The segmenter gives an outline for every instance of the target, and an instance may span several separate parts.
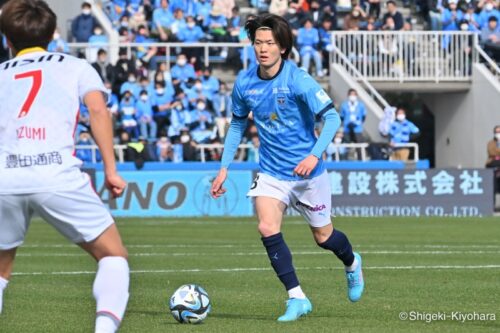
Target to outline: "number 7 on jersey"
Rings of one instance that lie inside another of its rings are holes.
[[[21,79],[32,78],[32,85],[30,89],[29,93],[26,99],[18,116],[20,118],[27,116],[34,101],[40,89],[42,81],[42,70],[35,70],[28,72],[22,73],[15,75],[15,80]]]

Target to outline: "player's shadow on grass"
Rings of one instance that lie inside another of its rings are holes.
[[[247,320],[252,320],[271,321],[275,321],[275,319],[271,317],[262,315],[239,314],[235,314],[231,313],[232,314],[226,313],[212,313],[208,315],[211,317],[224,319]]]

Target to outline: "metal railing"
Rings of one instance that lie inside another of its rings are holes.
[[[83,49],[88,56],[90,49],[95,51],[101,48],[105,49],[116,48],[126,48],[129,60],[138,48],[145,49],[155,47],[159,49],[165,49],[165,54],[156,56],[158,60],[166,62],[167,68],[171,67],[172,58],[181,52],[181,49],[190,48],[196,48],[203,49],[203,54],[202,59],[205,66],[209,66],[211,59],[210,51],[214,49],[227,48],[242,48],[243,56],[243,68],[247,69],[248,63],[248,55],[249,49],[245,47],[251,44],[247,43],[210,43],[204,42],[190,43],[175,42],[159,43],[157,42],[153,43],[120,43],[116,44],[110,43],[102,45],[94,45],[87,43],[67,43],[71,50]],[[219,57],[220,61],[227,62],[226,59]],[[212,55],[212,61],[214,59]]]
[[[342,143],[338,144],[333,144],[335,149],[331,157],[335,161],[340,161],[342,158],[342,149],[346,149],[355,151],[359,151],[361,159],[359,156],[352,158],[364,161],[368,161],[368,153],[367,151],[370,145],[369,143]],[[200,151],[200,162],[206,162],[206,158],[205,158],[207,150],[219,149],[222,153],[225,144],[197,144],[196,149]],[[417,143],[406,143],[404,144],[396,144],[392,147],[403,148],[408,148],[413,149],[413,162],[417,162],[419,159],[419,147]],[[125,150],[127,149],[127,145],[115,144],[114,148],[117,161],[121,163],[125,162]],[[97,156],[98,146],[94,144],[89,145],[76,145],[75,148],[79,150],[91,150],[92,154],[92,163],[97,163]],[[259,149],[248,143],[246,144],[240,144],[237,148],[241,150]],[[240,159],[239,161],[244,161]]]
[[[333,43],[338,51],[333,54],[334,60],[341,62],[343,54],[354,66],[356,71],[349,67],[345,68],[356,77],[362,77],[370,81],[429,81],[433,82],[448,81],[471,81],[472,64],[478,49],[473,46],[477,44],[477,34],[471,32],[453,31],[400,31],[396,32],[378,31],[374,32],[362,31],[341,31],[332,33]]]
[[[500,79],[500,69],[496,63],[482,48],[479,44],[475,44],[474,47],[477,55],[477,59],[476,62],[481,62],[481,58],[482,58],[491,72],[495,75],[497,79]]]
[[[330,54],[330,63],[339,63],[343,65],[355,78],[359,80],[363,83],[365,87],[374,99],[384,108],[388,107],[389,103],[382,96],[370,83],[367,79],[354,65],[347,57],[344,53],[341,52],[338,48],[334,46],[334,50]]]

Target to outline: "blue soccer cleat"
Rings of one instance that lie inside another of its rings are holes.
[[[312,311],[312,305],[308,298],[302,299],[292,298],[287,301],[287,308],[285,314],[278,318],[278,321],[282,322],[295,321],[300,317],[306,315]]]
[[[348,297],[351,302],[355,302],[359,301],[363,293],[364,287],[364,280],[362,270],[362,261],[361,257],[358,253],[354,252],[355,257],[358,262],[358,265],[355,271],[351,272],[346,271],[346,275],[348,288]]]

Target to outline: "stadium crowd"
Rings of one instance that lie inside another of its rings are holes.
[[[160,161],[189,161],[201,159],[197,144],[222,142],[232,113],[231,109],[230,86],[212,75],[212,68],[202,65],[203,50],[198,48],[178,47],[170,58],[176,63],[168,69],[165,61],[166,49],[147,44],[157,42],[211,42],[247,42],[248,38],[242,26],[247,18],[240,14],[240,8],[231,0],[105,0],[100,2],[120,37],[120,42],[146,44],[131,49],[120,48],[118,62],[110,64],[108,52],[108,38],[92,13],[90,3],[82,2],[80,14],[72,20],[70,41],[89,43],[89,48],[79,51],[79,55],[90,61],[104,81],[110,92],[108,106],[114,118],[116,143],[126,145],[125,160]],[[498,2],[493,0],[471,0],[403,1],[403,6],[413,8],[414,16],[404,18],[395,1],[365,0],[249,0],[249,6],[254,6],[256,12],[269,12],[283,16],[292,26],[301,67],[319,78],[327,74],[328,53],[333,49],[330,32],[334,30],[386,31],[413,30],[412,23],[420,16],[428,29],[451,31],[465,30],[479,32],[482,46],[495,60],[499,60],[500,35]],[[353,92],[338,108],[344,122],[343,131],[337,135],[335,142],[365,142],[362,136],[365,114],[359,109],[364,108]],[[255,63],[254,53],[249,45],[247,50],[222,47],[211,47],[211,58],[235,65],[235,71],[243,69],[243,61],[248,61],[247,66]],[[92,144],[87,108],[82,104],[77,132],[78,145]],[[57,30],[48,51],[73,52]],[[257,148],[259,144],[255,127],[251,123],[243,140]],[[258,153],[252,149],[240,153],[239,160],[258,160]],[[205,150],[204,160],[218,160],[221,152],[216,149]],[[86,148],[77,152],[82,161],[92,160],[92,152]],[[335,146],[327,150],[326,159],[332,159]],[[347,158],[359,158],[359,153],[347,156],[345,150],[341,155]],[[357,123],[350,128],[349,121],[357,117]],[[397,141],[397,135],[389,131],[387,135]],[[0,56],[7,57],[4,44]],[[397,119],[392,111],[392,121]]]

